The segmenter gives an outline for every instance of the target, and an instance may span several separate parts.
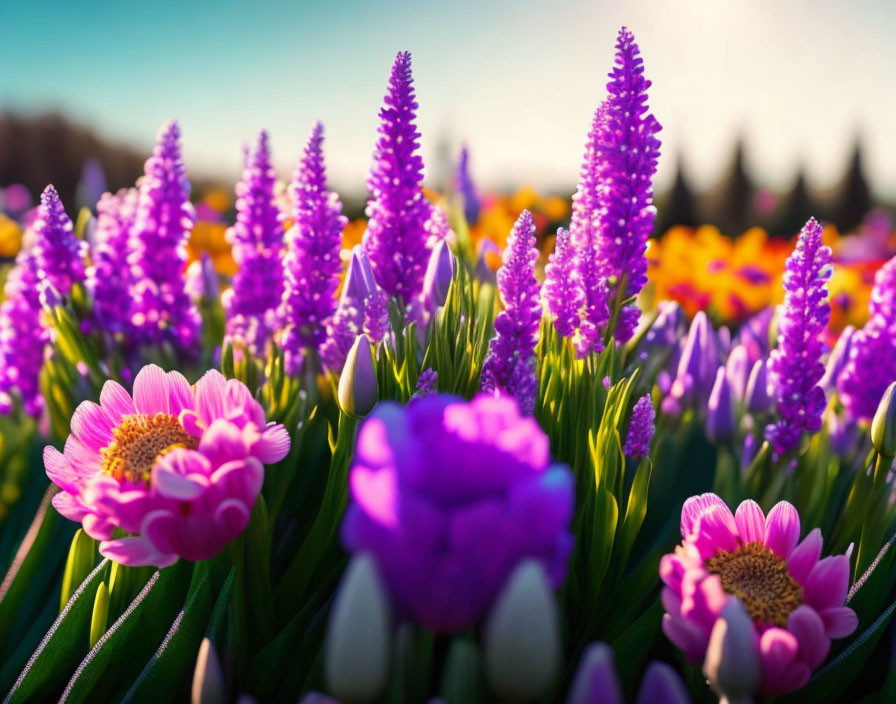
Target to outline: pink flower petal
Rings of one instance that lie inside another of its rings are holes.
[[[252,507],[263,485],[264,469],[258,460],[252,457],[225,463],[214,471],[209,480],[211,485],[219,485],[229,497],[238,499]]]
[[[390,466],[376,470],[372,470],[364,466],[355,466],[352,471],[350,477],[350,489],[353,498],[369,517],[380,524],[391,528],[396,526],[398,521],[397,513],[398,507],[398,482],[395,468]]]
[[[205,491],[205,487],[191,479],[166,467],[156,465],[152,472],[152,486],[163,497],[178,501],[192,501],[199,498]]]
[[[213,422],[204,433],[199,444],[199,451],[209,459],[214,467],[230,461],[247,457],[250,451],[244,440],[243,435],[239,428],[228,421],[221,419]]]
[[[742,542],[763,542],[765,533],[765,517],[763,512],[759,505],[753,500],[745,500],[738,507],[735,514],[735,522],[737,526],[737,532]]]
[[[196,401],[196,410],[201,420],[206,426],[210,426],[214,420],[224,417],[224,400],[226,389],[226,379],[221,373],[215,370],[210,370],[203,375],[195,385],[194,393]]]
[[[700,516],[709,508],[713,506],[718,506],[723,507],[730,512],[730,510],[720,497],[712,493],[706,493],[688,498],[683,505],[681,517],[681,531],[683,539],[687,539],[693,531]]]
[[[664,613],[662,624],[663,631],[670,641],[678,647],[690,662],[697,662],[704,657],[708,641],[708,636],[696,626],[684,619],[675,617]]]
[[[135,378],[133,389],[133,396],[136,409],[139,413],[151,415],[158,413],[169,414],[169,383],[167,374],[157,365],[151,364],[142,368]]]
[[[800,650],[799,657],[806,662],[810,670],[817,668],[827,656],[830,649],[830,639],[826,637],[824,624],[820,616],[810,607],[804,604],[800,606],[790,614],[788,621],[788,628],[798,641]]]
[[[820,612],[820,616],[824,624],[827,637],[832,638],[843,638],[853,633],[858,626],[858,618],[855,612],[851,608],[844,606],[838,606],[826,609]]]
[[[83,401],[76,409],[71,420],[72,433],[83,443],[92,450],[98,451],[109,444],[112,440],[112,430],[115,424],[100,406],[90,401]]]
[[[112,536],[116,526],[109,520],[91,513],[84,516],[82,522],[82,526],[85,532],[91,537],[97,540],[109,540]]]
[[[770,693],[780,692],[789,678],[789,671],[796,661],[799,650],[799,645],[795,636],[785,629],[774,627],[767,630],[760,636],[759,647],[762,666],[762,691]]]
[[[147,513],[142,522],[140,530],[141,535],[147,539],[158,552],[169,554],[178,553],[179,544],[177,527],[178,519],[169,509],[159,509]]]
[[[133,415],[136,411],[132,398],[120,384],[114,381],[109,380],[104,383],[100,396],[100,404],[104,409],[111,420],[117,425],[124,415]]]
[[[804,601],[820,612],[827,609],[843,605],[848,590],[850,569],[848,558],[844,555],[834,555],[820,560],[811,571],[804,586]]]
[[[74,493],[78,493],[77,475],[65,456],[52,446],[46,446],[43,453],[43,457],[46,474],[53,483],[65,490]]]
[[[784,501],[780,501],[771,510],[766,519],[765,544],[773,552],[784,560],[788,559],[799,540],[800,528],[800,521],[798,513],[791,503]]]
[[[172,371],[167,374],[169,385],[168,398],[169,396],[169,412],[173,415],[179,415],[182,410],[187,409],[192,410],[194,402],[192,389],[186,378],[179,371]]]
[[[166,554],[157,550],[148,539],[140,537],[128,537],[111,541],[101,542],[99,549],[100,553],[105,557],[124,565],[133,566],[149,565],[159,567],[166,567],[176,562],[179,557],[175,554]]]
[[[53,506],[61,515],[70,520],[77,522],[82,522],[88,513],[88,511],[80,502],[76,497],[69,493],[63,491],[53,496],[52,501]]]
[[[694,579],[688,574],[683,582],[681,615],[703,629],[708,636],[713,626],[729,597],[723,590],[720,579],[718,575],[711,575],[707,577]]]
[[[269,424],[262,432],[260,438],[252,448],[252,454],[264,464],[272,464],[280,461],[288,454],[291,442],[289,434],[283,426],[279,424]]]
[[[710,506],[699,516],[691,533],[690,539],[699,552],[703,559],[708,559],[722,550],[731,552],[737,549],[739,544],[735,520],[728,507],[723,504]]]
[[[822,548],[822,534],[820,528],[814,528],[793,551],[788,562],[788,570],[791,576],[801,585],[805,584],[809,574],[818,562]]]
[[[199,418],[195,411],[189,410],[182,410],[179,415],[179,421],[181,425],[188,434],[197,438],[201,437],[207,426]]]
[[[214,515],[215,525],[227,536],[228,541],[238,535],[245,529],[248,524],[250,516],[250,509],[243,503],[235,499],[229,499],[222,502],[217,508]]]

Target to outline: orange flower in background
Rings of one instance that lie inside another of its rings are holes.
[[[188,252],[188,261],[191,262],[199,260],[201,253],[206,252],[210,255],[216,271],[221,275],[232,276],[237,272],[237,266],[232,256],[230,244],[226,240],[226,233],[229,226],[225,223],[198,220],[191,233],[187,248]]]
[[[22,231],[15,221],[0,213],[0,257],[11,259],[16,256],[21,248],[22,242]]]

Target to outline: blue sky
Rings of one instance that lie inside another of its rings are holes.
[[[424,159],[432,163],[440,145],[469,141],[475,175],[487,185],[571,185],[577,172],[590,115],[602,96],[616,31],[625,23],[636,33],[653,86],[649,103],[664,127],[659,186],[669,181],[680,153],[699,186],[711,182],[726,166],[734,137],[742,133],[748,141],[751,170],[773,186],[786,187],[802,163],[815,187],[829,186],[843,168],[853,137],[859,132],[868,148],[868,167],[879,195],[896,196],[896,91],[892,91],[892,71],[896,64],[896,8],[884,0],[610,0],[406,2],[345,0],[205,1],[150,0],[144,3],[98,0],[0,3],[4,61],[0,76],[0,107],[29,111],[58,107],[114,139],[148,150],[159,125],[171,115],[181,119],[188,171],[236,179],[242,142],[263,126],[271,131],[277,166],[287,176],[314,119],[323,119],[327,129],[327,154],[333,185],[348,193],[362,192],[376,131],[376,117],[392,59],[399,48],[413,51]]]

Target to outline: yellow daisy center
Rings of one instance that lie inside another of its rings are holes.
[[[102,462],[101,471],[120,481],[125,479],[133,483],[149,482],[151,470],[157,458],[176,448],[196,449],[198,443],[197,439],[186,432],[179,422],[177,417],[169,414],[159,413],[154,415],[144,414],[132,414],[123,416],[121,423],[112,432],[113,440],[100,451]]]
[[[803,602],[803,590],[788,572],[786,562],[761,543],[749,542],[731,552],[721,550],[706,562],[706,567],[710,573],[719,575],[724,591],[740,598],[749,616],[756,622],[786,627],[789,615]]]

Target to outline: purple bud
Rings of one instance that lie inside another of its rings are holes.
[[[474,183],[469,172],[469,157],[467,145],[462,144],[455,176],[455,189],[462,199],[465,218],[470,225],[476,224],[479,218],[481,203]]]
[[[772,410],[773,402],[768,390],[767,368],[766,363],[761,359],[756,361],[751,370],[745,393],[744,403],[747,412],[754,415],[763,415],[768,413]]]
[[[832,452],[839,457],[848,458],[854,454],[858,446],[860,435],[859,425],[846,414],[829,413],[827,417],[827,428]]]
[[[759,440],[751,433],[747,433],[744,439],[740,460],[741,470],[746,471],[752,463],[758,453],[759,448],[761,444]]]
[[[638,693],[636,704],[691,704],[691,699],[681,678],[673,668],[662,662],[656,661],[648,665]]]
[[[854,334],[856,333],[854,326],[848,326],[843,329],[840,335],[828,358],[825,368],[825,373],[819,384],[827,392],[831,392],[836,388],[837,380],[848,362]]]
[[[726,365],[726,373],[734,395],[736,399],[741,400],[744,398],[749,375],[752,365],[749,360],[747,348],[739,344],[734,346],[729,355]]]
[[[366,416],[376,404],[378,395],[378,388],[373,353],[369,338],[365,335],[359,335],[349,351],[340,377],[338,389],[338,399],[341,410],[350,417]]]
[[[738,597],[731,597],[727,601],[713,627],[705,657],[703,671],[715,693],[731,702],[748,701],[761,684],[762,668],[757,633],[750,617]]]
[[[726,443],[733,438],[736,424],[735,419],[732,392],[724,367],[719,367],[709,400],[707,408],[706,431],[708,438],[716,444]]]
[[[679,362],[676,377],[670,390],[669,397],[676,403],[664,404],[664,411],[667,407],[674,408],[676,404],[682,409],[686,407],[705,407],[709,399],[720,363],[717,338],[709,320],[704,311],[699,311],[693,319]]]
[[[616,670],[614,656],[612,648],[604,643],[590,644],[582,656],[573,681],[566,704],[623,704],[622,690]]]
[[[455,259],[447,243],[443,240],[438,242],[432,251],[424,278],[422,296],[424,309],[430,314],[434,313],[438,308],[444,305],[448,295],[448,290],[455,271]]]
[[[367,254],[361,245],[356,245],[352,250],[342,294],[343,299],[349,298],[357,303],[362,303],[371,293],[375,292],[378,288]]]

